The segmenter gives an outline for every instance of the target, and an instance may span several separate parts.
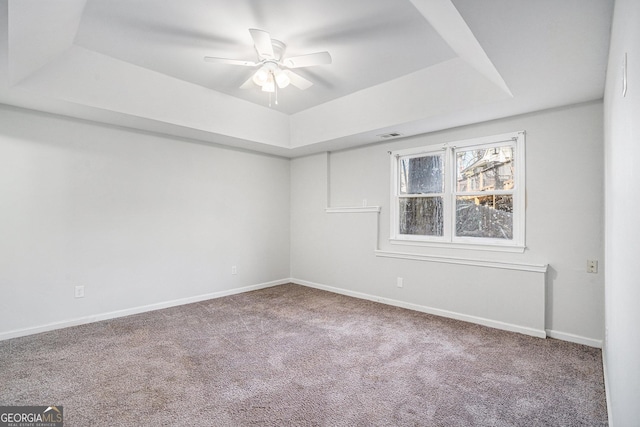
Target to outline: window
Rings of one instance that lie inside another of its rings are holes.
[[[524,250],[524,193],[524,131],[507,134],[392,152],[392,193],[391,238],[393,243],[456,246],[475,245],[479,247]]]

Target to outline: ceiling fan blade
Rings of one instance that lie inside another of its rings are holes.
[[[320,52],[304,55],[288,58],[284,61],[284,65],[289,68],[296,68],[327,64],[331,64],[332,60],[331,55],[326,51]]]
[[[305,90],[313,85],[313,83],[299,75],[289,70],[288,70],[283,71],[287,74],[290,79],[290,83],[294,86],[301,90]]]
[[[223,58],[205,56],[204,59],[205,62],[210,62],[224,64],[244,66],[248,66],[252,67],[258,65],[258,63],[251,61],[242,60],[238,60]]]
[[[266,31],[255,29],[249,29],[251,35],[254,41],[254,44],[260,58],[267,58],[274,59],[274,54],[272,42],[270,35]]]

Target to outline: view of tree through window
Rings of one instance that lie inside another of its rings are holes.
[[[426,156],[404,158],[400,160],[400,194],[402,195],[399,199],[399,234],[439,236],[443,236],[443,199],[442,194],[444,190],[443,161],[442,155],[428,155]]]
[[[401,183],[400,190],[401,194],[419,194],[442,193],[444,184],[442,158],[441,154],[401,159]]]

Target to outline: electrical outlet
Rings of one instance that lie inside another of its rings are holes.
[[[363,207],[367,207],[368,205],[367,199],[363,199],[362,201],[362,205]]]
[[[397,279],[397,286],[398,288],[402,288],[403,286],[403,278],[399,277]]]
[[[231,273],[232,275],[236,275],[237,273],[237,266],[232,266],[231,269]]]
[[[75,286],[75,298],[84,298],[84,286],[82,285],[77,285],[79,286]]]
[[[598,261],[596,260],[587,260],[587,273],[597,273],[598,271]]]

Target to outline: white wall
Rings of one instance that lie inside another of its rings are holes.
[[[640,252],[640,198],[635,190],[640,178],[640,78],[640,3],[636,0],[616,0],[615,7],[605,95],[606,199],[605,221],[606,237],[606,277],[605,304],[607,337],[604,347],[604,359],[611,424],[617,426],[636,426],[640,424],[640,311],[640,279],[638,273],[638,256]],[[628,88],[626,97],[622,97],[622,63],[626,51],[628,60]]]
[[[111,313],[268,283],[289,277],[289,160],[179,140],[2,106],[0,110],[0,322],[0,338],[32,332],[48,325],[80,319],[89,320]],[[74,299],[75,285],[85,285],[85,298]],[[231,265],[237,266],[237,275],[231,275]]]
[[[527,278],[513,271],[376,257],[374,253],[377,226],[375,214],[342,215],[325,213],[328,181],[330,206],[361,206],[364,198],[369,205],[380,205],[380,249],[435,255],[477,258],[518,263],[548,264],[546,330],[553,336],[600,347],[603,336],[603,107],[600,101],[473,125],[356,149],[294,159],[291,167],[292,193],[292,277],[301,281],[338,288],[347,292],[365,294],[473,317],[491,318],[499,322],[525,322],[514,310],[516,304],[525,307],[532,291]],[[390,246],[389,241],[389,151],[405,148],[504,133],[519,130],[526,130],[527,180],[527,250],[523,253],[476,253],[472,251]],[[586,274],[586,259],[600,259],[600,274]],[[403,289],[396,288],[396,276],[405,278]]]

